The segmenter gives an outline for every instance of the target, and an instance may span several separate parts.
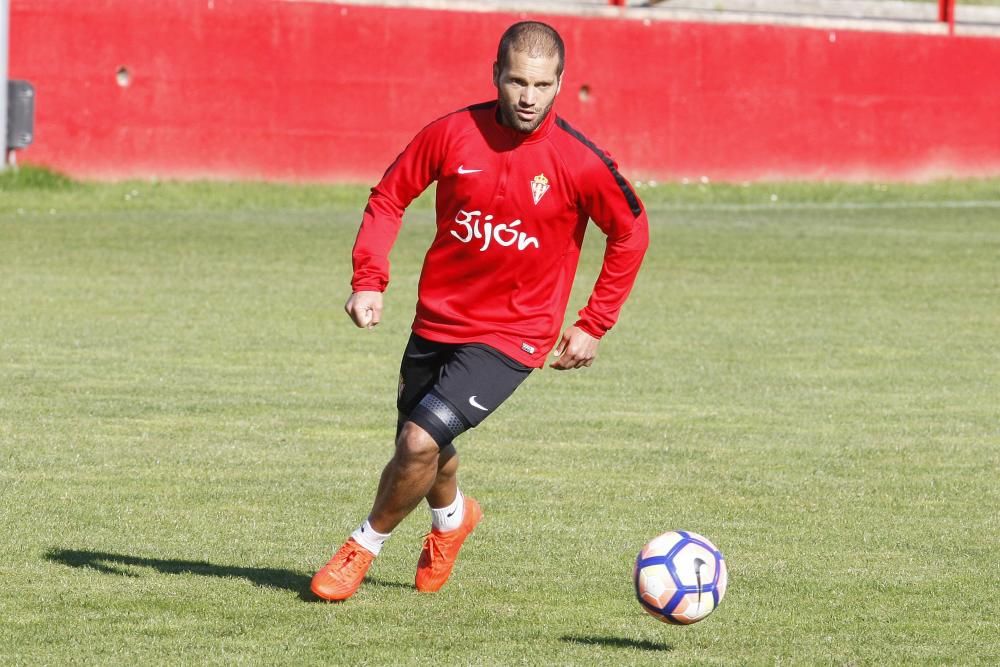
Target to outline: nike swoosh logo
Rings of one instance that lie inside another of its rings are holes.
[[[450,513],[449,512],[446,516],[449,518],[453,516],[457,511],[457,508]]]
[[[702,579],[702,568],[708,564],[703,559],[699,558],[694,558],[694,564],[696,569],[697,591],[697,600],[696,604],[698,609],[700,609],[702,596],[704,588],[704,585]]]
[[[485,407],[478,403],[476,399],[478,396],[474,395],[469,398],[469,403],[474,407],[480,410],[484,411],[488,411],[489,409]]]
[[[482,172],[484,169],[464,169],[464,165],[460,165],[458,169],[458,174],[468,174]]]

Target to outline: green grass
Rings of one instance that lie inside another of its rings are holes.
[[[348,291],[349,255],[366,189],[243,184],[81,184],[27,168],[0,180],[0,664],[928,664],[996,664],[1000,651],[1000,399],[1000,181],[835,185],[643,185],[652,221],[652,247],[635,292],[592,369],[570,373],[539,372],[491,419],[461,441],[462,485],[487,511],[448,585],[438,595],[417,595],[412,572],[429,515],[422,507],[396,531],[359,595],[342,605],[312,603],[305,593],[309,578],[368,511],[378,472],[391,452],[396,372],[410,321],[421,258],[433,230],[426,197],[410,213],[393,256],[394,274],[383,325],[373,332],[357,331],[340,310]],[[630,590],[631,561],[646,539],[676,527],[704,533],[726,553],[731,590],[715,615],[688,629],[662,625],[642,613]],[[579,308],[600,264],[600,235],[591,233],[571,311]]]

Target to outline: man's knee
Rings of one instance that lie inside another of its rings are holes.
[[[396,454],[403,462],[428,465],[436,464],[440,450],[438,444],[428,432],[415,423],[407,421],[402,428],[396,442]]]

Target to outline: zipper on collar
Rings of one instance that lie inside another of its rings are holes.
[[[497,203],[501,202],[506,196],[508,182],[511,162],[514,150],[508,150],[503,152],[503,161],[499,177],[497,183],[497,187],[494,199]]]

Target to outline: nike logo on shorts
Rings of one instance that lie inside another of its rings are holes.
[[[468,169],[464,168],[464,165],[460,165],[458,169],[458,174],[463,175],[465,174],[478,173],[483,171],[483,169]]]
[[[476,399],[478,396],[474,395],[469,398],[469,403],[474,407],[480,410],[485,411],[489,411],[489,409],[485,407],[478,403]]]

